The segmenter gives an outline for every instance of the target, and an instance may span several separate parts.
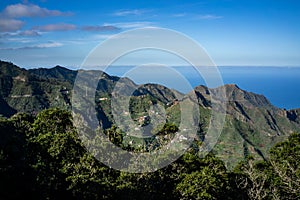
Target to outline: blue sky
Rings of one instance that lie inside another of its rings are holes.
[[[79,1],[37,0],[18,1],[12,0],[0,0],[0,59],[13,62],[22,67],[48,67],[59,65],[76,68],[80,65],[91,50],[97,45],[112,35],[135,28],[150,27],[161,27],[176,30],[192,38],[205,48],[208,53],[218,66],[300,66],[300,1],[296,0],[204,0],[192,1],[174,0],[154,1],[112,0],[108,1],[94,0]],[[136,58],[132,57],[122,64],[128,64]]]

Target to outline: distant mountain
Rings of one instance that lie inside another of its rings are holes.
[[[73,75],[66,75],[69,72],[73,72],[63,68],[60,69],[61,72],[59,77],[55,77],[54,70],[49,68],[49,74],[40,72],[47,71],[47,69],[41,70],[28,70],[22,69],[18,67],[11,63],[4,62],[0,61],[0,99],[2,99],[0,106],[0,114],[5,116],[9,116],[17,112],[24,112],[35,113],[47,108],[52,107],[57,107],[66,108],[70,107],[70,92],[72,88],[71,79],[65,81],[62,74],[70,77]],[[6,112],[7,109],[10,112]],[[56,75],[59,76],[58,72]]]
[[[35,75],[39,77],[51,79],[57,79],[61,81],[66,81],[71,83],[72,85],[77,75],[77,71],[70,70],[66,68],[60,66],[56,66],[56,67],[48,69],[44,68],[33,69],[29,69],[28,72],[33,75]]]
[[[300,131],[300,109],[288,110],[279,109],[271,104],[266,97],[240,89],[237,85],[229,84],[218,88],[210,89],[204,86],[198,86],[192,92],[196,94],[200,112],[199,135],[200,140],[204,139],[208,128],[212,103],[210,94],[218,92],[221,88],[225,90],[227,98],[226,121],[220,138],[216,146],[213,151],[226,162],[228,166],[232,166],[246,156],[251,155],[259,159],[263,159],[268,157],[267,153],[271,146],[285,138],[293,132]],[[43,68],[26,70],[19,67],[11,63],[0,61],[0,114],[7,117],[11,116],[18,112],[36,113],[44,109],[52,107],[58,107],[66,109],[71,109],[71,101],[73,85],[78,72],[58,66],[50,69]],[[103,128],[108,128],[115,123],[114,119],[112,115],[111,102],[112,95],[117,84],[123,84],[125,91],[133,91],[130,101],[130,110],[131,118],[140,124],[141,118],[149,118],[148,111],[151,105],[159,104],[166,108],[167,120],[172,123],[180,124],[180,108],[178,102],[182,101],[189,96],[163,86],[155,84],[136,85],[134,82],[127,78],[120,78],[115,76],[111,76],[103,72],[99,80],[95,97],[95,101],[99,119]],[[94,78],[99,78],[95,74],[100,74],[99,71],[87,71],[85,81]],[[84,92],[87,88],[79,88]]]
[[[251,155],[258,158],[266,158],[269,150],[274,144],[282,140],[292,133],[300,130],[299,110],[291,110],[287,111],[276,107],[271,104],[265,96],[241,90],[237,85],[230,84],[222,86],[226,92],[227,100],[226,121],[219,141],[214,150],[227,164],[234,163],[238,160],[242,159],[246,156]],[[199,101],[200,106],[205,110],[209,110],[211,104],[210,99],[210,93],[221,88],[218,88],[209,90],[206,86],[199,86],[194,89]]]

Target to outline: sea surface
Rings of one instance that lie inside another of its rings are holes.
[[[148,83],[148,82],[161,84],[171,88],[173,88],[185,93],[189,91],[196,86],[201,85],[216,87],[223,84],[236,84],[241,89],[263,95],[269,99],[272,104],[280,108],[291,109],[300,108],[300,67],[236,67],[238,66],[231,67],[227,66],[219,67],[214,71],[214,75],[207,75],[204,77],[192,67],[178,67],[168,68],[159,66],[150,68],[148,67],[141,68],[127,67],[124,66],[120,67],[113,66],[106,69],[105,71],[111,75],[122,76],[128,77],[138,84]],[[218,76],[222,79],[220,83],[219,79],[215,85],[209,84],[205,81]],[[215,73],[219,71],[219,75]],[[202,70],[205,72],[206,69]]]

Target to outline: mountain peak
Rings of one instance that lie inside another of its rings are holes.
[[[237,86],[239,85],[233,84],[225,84],[224,87],[230,89],[228,88],[233,89],[241,89]]]
[[[46,68],[30,69],[28,70],[30,73],[35,75],[39,77],[46,78],[58,79],[70,82],[71,84],[74,81],[77,74],[77,71],[74,71],[58,65],[52,68]]]
[[[258,94],[251,92],[246,91],[241,89],[235,84],[229,84],[222,86],[225,88],[226,94],[227,97],[229,102],[238,102],[243,105],[250,108],[253,107],[273,107],[272,105],[266,97],[260,94]]]
[[[57,65],[54,67],[49,69],[51,70],[52,69],[58,70],[69,71],[73,71],[65,67],[59,66],[61,65]]]
[[[225,92],[228,103],[233,102],[237,102],[245,106],[250,108],[257,107],[264,107],[268,108],[273,106],[265,96],[251,92],[246,91],[241,89],[235,84],[224,84],[226,85],[222,86],[216,88],[210,89],[205,86],[201,85],[196,87],[195,88],[194,90],[199,99],[202,103],[205,99],[205,102],[210,102],[211,97],[209,96],[212,94],[217,94],[218,91],[223,90],[222,92]],[[210,104],[205,103],[208,105]]]
[[[10,62],[2,61],[0,59],[0,74],[4,74],[5,75],[14,77],[19,75],[20,73],[25,72],[25,69],[23,69]]]

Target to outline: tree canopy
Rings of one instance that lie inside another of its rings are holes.
[[[56,109],[49,109],[41,112],[35,116],[19,113],[9,118],[0,118],[0,199],[7,199],[129,199],[256,199],[300,199],[300,171],[299,167],[300,155],[300,135],[296,133],[292,134],[287,140],[277,144],[270,151],[270,159],[263,161],[257,161],[250,157],[241,163],[232,171],[227,170],[223,162],[217,157],[211,153],[203,158],[199,157],[198,143],[194,145],[176,161],[163,168],[151,173],[139,173],[139,174],[120,172],[102,164],[87,151],[79,138],[76,130],[73,126],[72,116],[68,111]],[[125,145],[123,139],[124,133],[114,126],[104,131],[112,142],[119,146]],[[163,135],[174,134],[178,128],[174,125],[167,124],[159,134]],[[123,148],[129,150],[135,149]]]

